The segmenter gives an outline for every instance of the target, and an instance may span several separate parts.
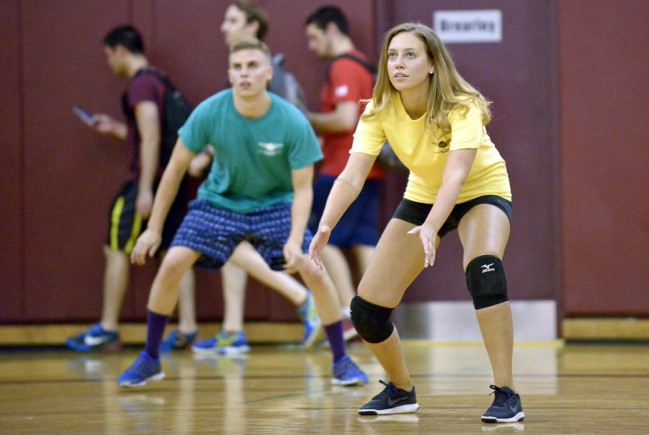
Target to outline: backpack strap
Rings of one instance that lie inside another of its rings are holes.
[[[371,73],[374,78],[377,72],[377,71],[375,66],[361,58],[350,53],[345,53],[331,59],[328,65],[327,70],[327,81],[330,81],[330,73],[331,67],[335,61],[345,58],[350,59],[360,64],[364,67]]]
[[[148,74],[153,76],[157,78],[164,85],[166,89],[172,92],[176,91],[175,87],[164,73],[148,66],[138,70],[134,76],[134,78],[140,75],[144,74]]]

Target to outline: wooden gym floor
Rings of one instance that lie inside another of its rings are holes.
[[[132,433],[329,434],[446,433],[523,432],[543,434],[649,434],[649,344],[563,344],[557,341],[531,343],[517,342],[515,350],[515,377],[526,415],[524,422],[501,425],[482,424],[479,417],[491,402],[489,386],[491,378],[487,357],[481,343],[444,343],[424,341],[405,341],[404,348],[417,390],[420,410],[414,414],[379,417],[360,417],[356,409],[381,389],[382,370],[362,343],[350,343],[348,351],[371,377],[370,385],[362,387],[339,387],[331,385],[330,355],[327,349],[304,350],[288,345],[254,345],[248,357],[198,359],[189,351],[163,355],[163,365],[167,378],[138,389],[119,389],[114,381],[131,363],[141,348],[127,348],[112,354],[81,354],[56,348],[0,350],[0,434],[127,434]]]

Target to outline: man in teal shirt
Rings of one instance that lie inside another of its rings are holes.
[[[194,155],[210,143],[214,149],[214,157],[210,173],[199,189],[198,199],[193,202],[156,276],[149,296],[146,345],[144,350],[130,368],[119,377],[118,385],[128,387],[142,386],[149,380],[160,380],[164,378],[159,359],[160,346],[165,327],[177,301],[179,281],[183,274],[196,263],[200,266],[217,269],[225,263],[236,246],[243,240],[250,242],[273,269],[299,273],[313,293],[319,315],[325,327],[333,356],[333,383],[343,385],[367,384],[368,378],[346,354],[336,293],[329,276],[304,258],[312,237],[307,227],[312,201],[313,164],[322,158],[315,135],[306,118],[292,105],[266,90],[266,85],[272,76],[270,51],[261,41],[244,39],[231,46],[228,75],[233,88],[212,96],[197,107],[179,133],[179,139],[160,184],[147,230],[139,237],[131,256],[132,263],[144,264],[147,256],[152,256],[160,245],[162,226],[179,185]]]

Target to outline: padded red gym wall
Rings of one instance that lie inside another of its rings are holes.
[[[649,269],[647,265],[649,250],[649,173],[646,166],[649,161],[648,105],[649,91],[645,78],[649,76],[649,3],[642,0],[624,1],[597,0],[586,2],[558,2],[559,21],[561,177],[562,291],[566,316],[649,315]]]
[[[626,1],[623,8],[613,1],[575,2],[502,2],[494,0],[389,0],[330,1],[260,0],[269,13],[272,25],[267,40],[273,51],[286,53],[288,65],[304,85],[311,108],[316,110],[325,64],[307,50],[302,27],[307,14],[326,3],[340,4],[351,19],[352,36],[362,50],[374,56],[381,32],[400,21],[415,20],[430,24],[435,9],[499,9],[503,10],[503,44],[453,44],[449,46],[463,74],[493,100],[495,118],[488,130],[508,162],[514,193],[514,225],[506,262],[513,299],[557,299],[568,315],[649,314],[647,294],[648,271],[643,267],[649,226],[645,190],[648,174],[639,166],[646,162],[646,88],[641,81],[647,74],[647,4],[641,0]],[[110,72],[101,49],[101,37],[114,25],[130,21],[142,29],[151,61],[165,69],[194,104],[223,87],[227,54],[218,28],[229,1],[105,0],[17,0],[1,2],[0,64],[3,158],[0,162],[0,241],[0,323],[95,321],[100,312],[103,265],[101,246],[105,237],[107,207],[125,175],[126,153],[119,143],[88,131],[70,112],[74,104],[120,116],[119,97],[125,83]],[[420,277],[406,296],[406,301],[468,300],[461,270],[459,244],[455,235],[444,241],[437,266]],[[249,320],[297,320],[291,303],[255,283],[248,293],[246,316]],[[220,320],[222,311],[219,274],[200,271],[197,286],[198,313],[201,320]],[[127,321],[142,321],[149,287],[155,266],[135,270],[122,317]],[[387,190],[386,216],[392,211],[401,193],[404,181],[397,176]]]
[[[0,140],[3,150],[0,162],[0,241],[2,245],[0,252],[0,323],[16,322],[23,319],[25,311],[24,284],[23,280],[24,258],[25,253],[23,243],[24,229],[22,199],[23,194],[22,147],[22,110],[23,106],[20,68],[21,64],[20,52],[21,42],[19,6],[17,2],[0,2],[0,14],[3,24],[0,28],[0,81],[3,89],[0,98]]]
[[[126,151],[119,142],[90,131],[73,116],[71,109],[75,105],[121,117],[120,96],[126,81],[114,76],[106,63],[101,41],[107,31],[116,25],[128,22],[135,24],[143,33],[147,54],[154,64],[164,69],[192,103],[196,104],[224,87],[226,78],[227,52],[219,29],[229,0],[200,0],[181,2],[174,0],[68,0],[61,2],[46,0],[16,0],[0,2],[3,25],[0,29],[0,80],[4,87],[0,99],[0,135],[3,145],[3,157],[0,161],[1,196],[0,233],[3,248],[0,254],[0,324],[47,322],[86,322],[96,320],[101,313],[103,267],[102,244],[106,235],[107,207],[126,176]],[[372,54],[375,38],[373,1],[311,1],[274,0],[260,2],[268,11],[272,23],[266,41],[274,52],[285,52],[287,64],[304,86],[312,109],[317,110],[320,85],[325,75],[325,63],[307,50],[303,27],[306,16],[320,6],[331,3],[341,5],[351,18],[354,38],[362,50]],[[250,320],[297,320],[294,307],[284,298],[254,282],[248,293],[245,317]],[[219,274],[199,271],[197,278],[197,307],[200,320],[218,320],[223,316]],[[126,321],[142,321],[155,264],[134,270],[122,317]]]

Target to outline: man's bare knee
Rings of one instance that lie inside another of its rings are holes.
[[[302,278],[308,286],[312,286],[315,284],[319,285],[323,285],[327,282],[328,276],[326,270],[321,270],[310,260],[305,259],[299,271]]]

